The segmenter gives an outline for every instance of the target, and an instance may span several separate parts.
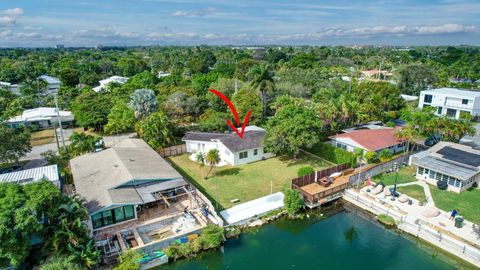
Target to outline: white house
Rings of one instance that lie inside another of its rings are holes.
[[[42,180],[46,180],[50,182],[59,188],[61,188],[61,183],[57,165],[51,165],[47,166],[40,167],[24,170],[0,174],[0,183],[10,183],[25,184],[35,182]]]
[[[171,75],[172,74],[167,72],[161,71],[159,71],[157,75],[157,79],[158,78],[166,77]]]
[[[49,95],[56,94],[61,86],[61,82],[58,78],[47,75],[42,75],[37,78],[40,79],[44,80],[47,84],[46,90],[46,94]]]
[[[399,152],[404,151],[405,147],[405,142],[396,136],[397,129],[385,127],[370,129],[361,129],[350,131],[332,136],[329,137],[332,145],[350,152],[355,152],[357,148],[364,150],[364,153],[372,151],[379,153],[384,149],[388,149],[393,154]]]
[[[235,165],[244,164],[268,158],[273,157],[274,153],[267,153],[262,144],[262,140],[265,135],[265,130],[255,126],[249,126],[245,128],[246,129],[242,140],[234,133],[217,133],[195,132],[187,132],[182,139],[186,144],[187,152],[192,153],[196,153],[201,152],[206,153],[211,149],[218,149],[222,161],[219,165],[227,165],[225,164]]]
[[[46,128],[51,127],[53,122],[57,126],[59,115],[62,125],[69,125],[73,124],[74,118],[70,111],[61,111],[57,114],[56,108],[46,107],[40,107],[38,108],[25,110],[21,115],[11,118],[7,122],[9,126],[16,127],[22,125],[28,126],[31,125],[37,125],[41,128]]]
[[[418,107],[422,108],[431,106],[436,108],[435,113],[436,115],[441,116],[445,115],[459,119],[463,113],[468,113],[475,117],[480,115],[480,92],[474,91],[462,90],[455,88],[440,88],[438,89],[434,89],[422,91],[420,94]]]
[[[12,84],[8,82],[4,82],[0,81],[0,88],[3,88],[7,90],[11,93],[19,96],[21,95],[20,90],[20,88],[18,84]]]
[[[471,187],[475,183],[479,184],[480,180],[480,150],[476,150],[469,146],[448,142],[440,142],[427,150],[410,156],[409,164],[417,168],[416,175],[416,179],[435,185],[440,181],[448,183],[447,190],[459,193]]]
[[[129,78],[127,77],[116,76],[112,76],[106,79],[98,81],[100,85],[92,89],[96,92],[99,92],[106,89],[107,87],[110,83],[114,83],[123,84],[127,82]]]

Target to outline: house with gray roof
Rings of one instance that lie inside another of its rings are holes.
[[[480,151],[476,150],[469,146],[448,142],[440,142],[427,150],[410,156],[409,164],[416,167],[416,178],[436,186],[439,181],[448,183],[447,190],[459,193],[473,186],[474,184],[478,185],[480,181]]]
[[[74,158],[70,162],[76,192],[86,200],[86,206],[91,216],[90,225],[93,231],[103,228],[137,219],[139,209],[162,206],[169,207],[175,197],[182,195],[191,195],[189,191],[194,188],[168,163],[141,139],[125,139],[113,147],[96,153],[91,153]]]
[[[262,141],[266,133],[264,129],[254,126],[249,126],[245,128],[244,136],[241,140],[236,133],[217,133],[195,132],[187,132],[182,139],[186,144],[187,152],[192,154],[190,159],[194,159],[197,152],[207,153],[210,149],[218,149],[220,154],[221,161],[219,165],[234,165],[244,164],[272,157],[275,155],[266,151],[262,145]]]
[[[7,183],[26,184],[45,180],[50,182],[57,187],[61,189],[60,175],[58,171],[58,167],[55,163],[55,165],[51,165],[38,167],[34,168],[0,174],[0,183]]]

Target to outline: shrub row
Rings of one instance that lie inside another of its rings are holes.
[[[341,164],[348,163],[352,167],[356,166],[357,159],[355,154],[334,146],[330,144],[324,143],[320,143],[308,150],[316,155],[317,155],[324,159],[337,164]]]

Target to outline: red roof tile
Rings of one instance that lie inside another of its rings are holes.
[[[360,145],[364,148],[370,151],[374,151],[398,144],[402,142],[402,140],[397,138],[395,134],[398,129],[391,128],[386,129],[382,129],[368,130],[370,129],[362,130],[358,130],[346,133],[336,135],[328,137],[332,139],[339,138],[348,138],[354,141]]]

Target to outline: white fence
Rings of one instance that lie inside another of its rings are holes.
[[[354,204],[377,215],[384,214],[391,216],[398,222],[398,228],[410,234],[420,238],[444,250],[449,252],[478,267],[480,267],[480,250],[476,247],[464,242],[458,240],[433,228],[424,222],[411,218],[407,215],[383,205],[373,199],[370,199],[353,190],[346,190],[343,198],[349,202]]]

